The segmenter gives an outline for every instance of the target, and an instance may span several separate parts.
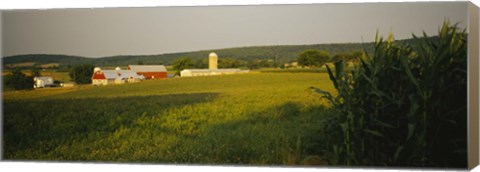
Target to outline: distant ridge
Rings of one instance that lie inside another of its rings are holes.
[[[365,50],[369,53],[373,52],[374,46],[374,42],[370,42],[366,43],[346,43],[324,44],[302,45],[286,45],[264,46],[241,47],[233,48],[217,49],[186,52],[151,55],[124,55],[96,58],[90,58],[78,56],[44,54],[33,54],[9,56],[3,58],[3,67],[20,63],[33,63],[37,65],[53,63],[57,63],[61,66],[75,65],[80,64],[92,64],[96,66],[125,66],[129,64],[136,64],[140,63],[147,64],[160,64],[171,65],[176,58],[183,57],[189,57],[195,60],[206,58],[210,52],[215,51],[219,56],[219,58],[234,58],[249,61],[259,59],[275,59],[280,64],[295,61],[300,53],[308,49],[314,49],[327,51],[332,55],[343,52],[349,52],[361,50]],[[404,40],[397,40],[401,43],[408,43],[415,40],[411,39]],[[437,37],[431,37],[428,39],[434,39]]]

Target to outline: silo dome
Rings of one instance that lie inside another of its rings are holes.
[[[116,67],[115,70],[121,70],[121,68],[120,67]]]
[[[218,58],[217,54],[215,52],[211,52],[209,55],[209,57],[213,57]]]
[[[95,67],[94,69],[94,73],[95,72],[101,71],[101,68],[99,67]]]
[[[210,70],[214,70],[218,69],[218,57],[216,53],[212,52],[209,55],[209,68]]]

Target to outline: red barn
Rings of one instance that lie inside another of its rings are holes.
[[[167,78],[167,71],[164,65],[128,65],[128,69],[134,71],[139,75],[143,75],[146,79],[154,79]]]

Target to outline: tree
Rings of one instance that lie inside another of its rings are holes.
[[[197,68],[201,69],[204,68],[208,68],[208,59],[204,58],[203,59],[199,59],[195,61],[194,67]]]
[[[70,70],[69,75],[75,83],[79,84],[83,84],[90,83],[92,82],[91,78],[93,74],[93,72],[94,66],[90,64],[82,64],[84,65],[79,65],[75,66]]]
[[[354,52],[353,52],[350,60],[348,61],[355,61],[357,62],[361,60],[358,60],[362,57],[364,52],[362,51],[356,51]]]
[[[363,54],[363,52],[361,51],[354,51],[356,52],[346,53],[339,53],[333,56],[332,60],[330,61],[335,62],[340,62],[342,60],[346,62],[353,61],[359,61],[359,59]]]
[[[8,87],[14,88],[15,90],[19,90],[32,89],[33,87],[34,82],[33,81],[33,77],[27,76],[19,69],[17,68],[18,69],[14,69],[11,74],[7,75],[5,78],[5,85]]]
[[[32,71],[32,75],[33,77],[40,76],[41,76],[40,69],[38,68],[33,68]]]
[[[177,71],[176,72],[175,75],[179,76],[180,75],[180,71],[186,69],[194,67],[194,64],[191,58],[187,57],[183,57],[176,59],[173,63],[173,69]]]
[[[330,58],[330,57],[329,53],[325,51],[313,50],[306,50],[300,54],[298,58],[298,62],[302,67],[307,66],[318,67],[322,65],[327,62]]]
[[[225,58],[223,58],[219,60],[219,67],[222,68],[238,68],[246,65],[246,63],[244,61],[237,59],[229,57]]]
[[[252,70],[260,68],[260,66],[257,60],[251,60],[246,63],[248,64],[246,64],[249,69]]]
[[[332,58],[331,61],[334,62],[339,62],[343,60],[345,61],[350,55],[351,54],[345,53],[337,53],[339,54],[335,54]]]

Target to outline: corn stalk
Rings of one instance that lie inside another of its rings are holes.
[[[400,45],[395,43],[392,34],[385,40],[377,35],[375,43],[375,50],[370,57],[366,51],[352,70],[348,71],[344,68],[345,64],[341,61],[335,63],[335,72],[327,65],[328,75],[339,95],[333,96],[328,92],[316,88],[312,88],[332,103],[337,115],[331,117],[333,122],[325,129],[332,132],[333,137],[329,137],[329,149],[332,164],[350,165],[404,166],[439,167],[466,167],[466,35],[465,30],[461,31],[456,25],[450,25],[447,20],[440,29],[438,37],[428,37],[425,33],[423,39],[413,35],[414,43]]]

